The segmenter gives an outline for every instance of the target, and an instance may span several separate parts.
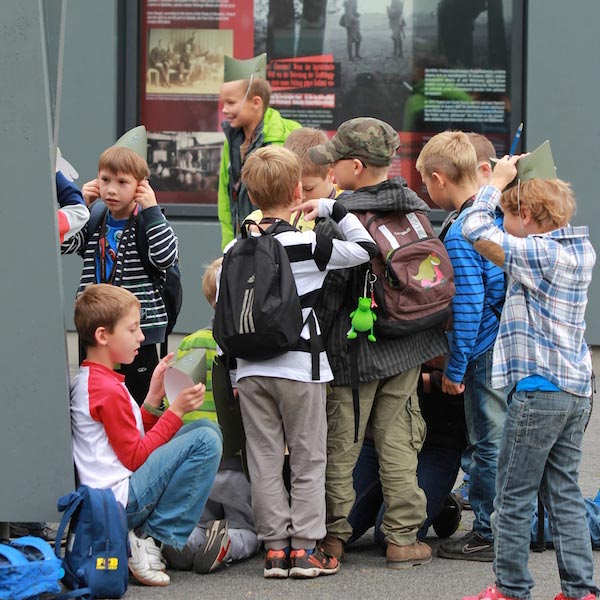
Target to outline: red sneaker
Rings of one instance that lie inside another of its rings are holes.
[[[561,592],[558,596],[556,596],[554,600],[593,600],[597,599],[595,595],[591,593],[585,596],[580,599],[576,599],[567,597]]]
[[[490,586],[475,596],[466,596],[461,599],[464,600],[516,600],[516,599],[506,596],[495,587],[497,586]]]

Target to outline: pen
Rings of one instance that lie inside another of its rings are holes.
[[[520,123],[519,127],[518,127],[514,138],[510,149],[509,156],[513,156],[516,150],[518,142],[520,138],[523,128],[523,123]]]

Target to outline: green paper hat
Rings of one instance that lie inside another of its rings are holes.
[[[147,157],[147,134],[145,126],[141,125],[128,131],[117,140],[114,145],[128,148],[142,156],[146,161]]]
[[[252,76],[262,79],[266,79],[267,56],[265,52],[253,58],[244,60],[236,59],[224,55],[224,82],[228,82],[248,79]]]
[[[533,179],[557,179],[556,170],[549,141],[547,140],[526,156],[522,157],[516,164],[517,171],[517,175],[513,181],[506,187],[508,188],[516,184],[517,180],[522,182]],[[492,163],[494,166],[498,159],[493,158]]]

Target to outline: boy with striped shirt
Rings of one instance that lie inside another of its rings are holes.
[[[332,217],[348,241],[332,240],[308,231],[283,230],[272,235],[286,248],[301,303],[304,325],[297,349],[268,360],[252,361],[237,359],[237,385],[247,442],[247,458],[251,482],[252,504],[257,531],[266,548],[264,577],[312,577],[337,573],[339,561],[323,553],[317,542],[325,536],[325,494],[326,438],[325,383],[332,380],[332,373],[325,351],[319,353],[319,379],[313,380],[311,352],[303,349],[318,340],[310,339],[308,320],[328,271],[366,263],[376,251],[376,246],[356,217],[333,199],[311,200],[299,206],[302,190],[300,161],[294,153],[284,148],[269,146],[256,151],[247,159],[242,171],[242,179],[253,201],[263,212],[263,228],[276,228],[278,220],[288,222],[293,211],[304,210],[305,218]],[[290,454],[291,492],[286,491],[282,474],[286,443]],[[235,239],[225,249],[225,254],[236,244]]]

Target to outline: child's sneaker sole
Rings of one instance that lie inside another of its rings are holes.
[[[207,574],[219,568],[227,557],[229,553],[231,542],[228,533],[228,526],[226,520],[217,520],[206,523],[206,543],[196,552],[193,565],[196,572],[200,574]]]

